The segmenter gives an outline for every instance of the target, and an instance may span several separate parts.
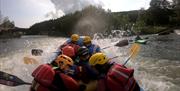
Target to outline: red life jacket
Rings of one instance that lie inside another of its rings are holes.
[[[135,69],[126,68],[121,65],[117,64],[114,64],[110,69],[105,79],[98,81],[100,82],[99,84],[100,86],[98,91],[135,91],[134,89],[137,84],[133,76],[134,70]],[[101,86],[102,83],[102,86],[107,87],[106,89],[103,89]]]
[[[63,82],[62,82],[65,87],[66,89],[67,87],[67,91],[78,91],[79,87],[78,83],[72,78],[69,76],[59,72],[60,73],[55,72],[54,68],[53,70],[51,66],[47,64],[42,64],[44,65],[41,65],[37,68],[36,68],[32,74],[32,75],[34,78],[31,88],[31,91],[55,91],[51,89],[62,89],[60,88],[59,88],[53,84],[53,82],[55,78],[54,78],[57,73],[62,79]]]
[[[76,81],[72,78],[67,75],[66,75],[62,73],[60,74],[64,83],[68,90],[69,91],[78,91],[79,89],[79,85],[77,81]]]

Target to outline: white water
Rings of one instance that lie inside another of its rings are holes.
[[[141,48],[139,53],[135,59],[128,62],[127,66],[135,69],[135,77],[138,81],[143,89],[146,91],[180,91],[180,56],[179,58],[180,50],[180,44],[179,40],[175,40],[180,38],[179,37],[172,37],[172,35],[168,38],[170,39],[174,39],[174,42],[167,43],[161,40],[155,40],[159,38],[155,38],[151,36],[147,45],[141,45]],[[6,39],[0,40],[0,71],[4,71],[6,72],[17,76],[23,80],[29,82],[33,81],[32,80],[31,74],[34,69],[40,64],[50,62],[53,58],[53,53],[59,45],[63,43],[65,40],[64,38],[60,38],[44,37],[44,35],[41,39],[41,37],[32,38],[34,37],[26,37],[18,39]],[[126,58],[127,58],[128,54],[128,49],[130,48],[130,44],[129,46],[122,47],[120,48],[116,47],[112,47],[108,49],[102,50],[110,57],[112,57],[117,55],[121,55],[120,57],[113,60],[114,61],[118,63],[123,63]],[[14,87],[6,86],[0,84],[0,91],[29,91],[29,86],[27,86],[23,85]],[[101,48],[111,45],[112,45],[119,41],[119,39],[115,38],[111,39],[104,39],[94,40],[94,43],[100,44]],[[42,56],[32,56],[30,50],[34,48],[38,48],[43,49],[44,52]],[[27,57],[36,59],[39,63],[37,64],[25,64],[23,61],[23,57]],[[164,36],[166,37],[160,38],[161,39],[165,39],[169,36]]]

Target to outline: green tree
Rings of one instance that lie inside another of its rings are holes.
[[[173,0],[173,5],[174,9],[173,7],[175,14],[174,18],[173,16],[174,23],[178,25],[179,24],[180,26],[180,1],[178,0]]]
[[[166,0],[151,0],[150,5],[150,7],[157,8],[166,9],[171,7],[171,5],[170,1]]]
[[[172,14],[171,9],[170,11],[170,6],[171,6],[170,2],[166,0],[151,0],[150,5],[150,7],[147,12],[147,19],[146,23],[149,25],[166,25],[170,23],[170,17]]]
[[[5,17],[3,20],[2,24],[0,25],[2,28],[6,28],[6,29],[10,28],[14,28],[15,26],[14,21],[10,21],[8,17]]]

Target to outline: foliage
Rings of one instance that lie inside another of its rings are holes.
[[[82,33],[87,33],[87,31],[91,31],[93,33],[97,32],[99,30],[103,30],[108,27],[106,23],[108,19],[108,14],[100,7],[89,6],[81,11],[76,11],[78,12],[68,14],[62,17],[55,20],[44,21],[44,22],[33,24],[35,25],[31,26],[27,34],[44,34],[62,36],[68,36],[72,34],[73,33],[79,33],[84,34]]]
[[[5,29],[14,28],[15,26],[14,21],[10,21],[8,17],[5,17],[0,25],[1,28]]]
[[[56,36],[69,36],[73,33],[77,33],[83,35],[92,35],[95,33],[107,33],[107,34],[111,33],[111,30],[120,30],[129,31],[137,33],[147,34],[152,33],[157,33],[161,31],[165,31],[170,27],[175,27],[180,26],[180,1],[178,0],[172,0],[171,2],[168,0],[151,0],[150,5],[150,7],[146,10],[142,8],[139,10],[130,11],[122,12],[112,12],[109,10],[105,11],[107,10],[102,9],[102,7],[89,6],[80,11],[76,11],[75,13],[71,13],[66,15],[59,18],[37,23],[33,25],[27,30],[26,30],[24,34],[28,34],[32,35],[32,34]],[[7,23],[4,23],[3,26],[8,25],[8,27],[13,27],[14,23],[10,21],[7,21]]]

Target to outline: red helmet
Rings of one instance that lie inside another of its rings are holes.
[[[74,57],[75,56],[75,52],[73,47],[68,45],[62,48],[62,54],[63,54],[70,57]]]

